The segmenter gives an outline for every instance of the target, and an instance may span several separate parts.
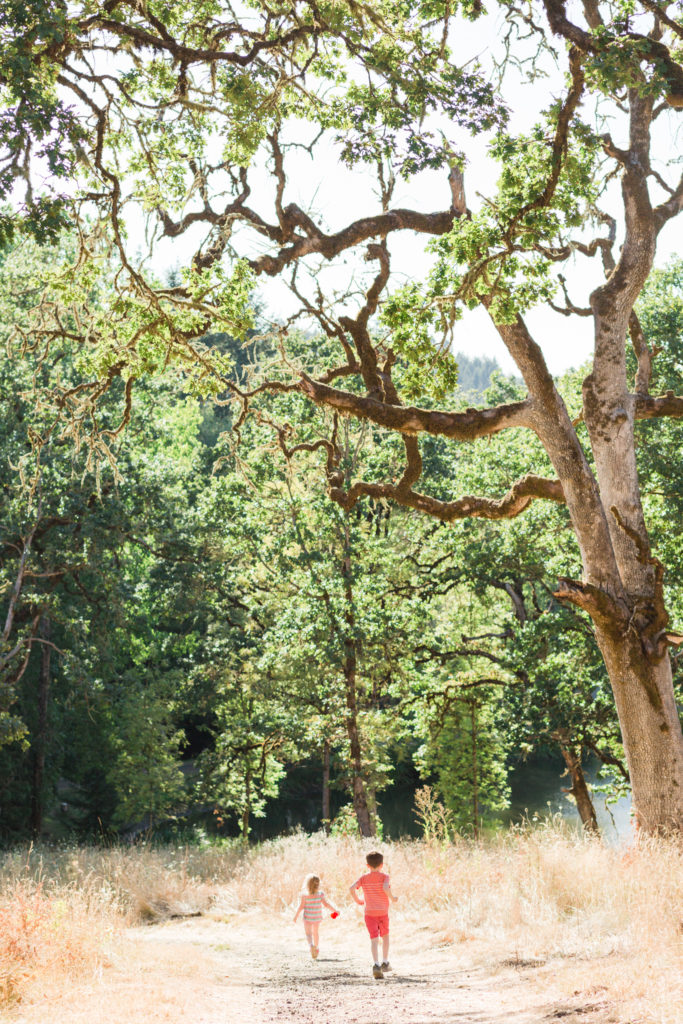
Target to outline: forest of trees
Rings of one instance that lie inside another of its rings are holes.
[[[331,500],[315,470],[315,451],[288,463],[265,422],[248,418],[235,445],[231,408],[189,395],[175,374],[138,387],[129,427],[116,438],[115,463],[89,467],[92,452],[55,435],[41,448],[38,474],[32,449],[47,419],[28,384],[38,371],[43,394],[78,380],[78,350],[65,343],[51,362],[8,356],[6,344],[31,309],[39,268],[62,253],[28,241],[7,249],[2,260],[2,562],[6,582],[0,803],[4,841],[30,833],[104,835],[169,822],[210,822],[218,832],[247,834],[291,769],[304,767],[323,822],[348,803],[363,834],[375,834],[376,800],[405,762],[436,788],[458,828],[475,831],[508,803],[510,770],[531,754],[550,750],[563,756],[584,826],[595,829],[595,815],[582,770],[588,755],[599,760],[615,793],[629,781],[609,684],[588,618],[555,598],[556,577],[576,574],[579,557],[563,505],[533,506],[525,515],[501,524],[479,519],[443,526],[415,512],[367,497],[348,510]],[[529,460],[529,438],[513,431],[494,441],[473,441],[453,464],[444,439],[433,437],[423,448],[424,471],[433,494],[501,489]],[[668,553],[668,604],[683,613],[680,546],[666,527],[680,515],[682,489],[671,471],[670,455],[683,474],[677,441],[668,427],[655,422],[639,426],[643,484],[657,549]],[[641,302],[640,315],[658,349],[662,389],[678,386],[683,350],[683,264],[655,275]],[[391,434],[345,418],[338,437],[347,475],[391,473],[399,454]],[[260,336],[241,342],[221,334],[205,337],[207,346],[231,357],[237,382],[251,363],[274,356]],[[283,396],[277,415],[315,440],[320,418],[299,396]],[[510,401],[522,395],[520,383],[497,372],[490,361],[486,402]],[[112,387],[100,412],[100,427],[118,423],[123,396]],[[326,340],[301,334],[296,345],[302,362],[321,357]],[[580,401],[580,371],[558,382],[570,407]],[[462,377],[481,390],[482,360],[461,359]],[[448,395],[451,409],[469,402],[474,387]]]
[[[203,814],[246,837],[291,768],[305,766],[319,779],[321,820],[347,803],[363,836],[376,834],[378,797],[406,762],[435,786],[457,826],[474,832],[507,804],[510,767],[541,748],[561,755],[584,827],[597,828],[583,767],[588,756],[600,761],[615,792],[630,787],[639,828],[656,833],[683,826],[683,737],[680,720],[681,583],[683,264],[654,269],[657,240],[683,208],[683,182],[671,138],[683,105],[682,20],[663,2],[493,3],[501,25],[476,61],[460,51],[472,27],[493,17],[478,2],[213,2],[28,0],[3,11],[0,137],[1,520],[0,829],[5,840],[53,828],[97,835]],[[541,306],[593,340],[588,363],[555,379],[527,317]],[[506,377],[484,359],[458,358],[454,333],[477,308],[519,370]],[[313,168],[340,165],[357,177],[348,197],[319,195]],[[392,247],[405,234],[427,241],[428,268],[401,267]],[[276,309],[263,282],[286,284],[290,306]],[[165,245],[177,268],[169,275],[157,258]],[[394,199],[407,182],[413,190],[410,209]],[[589,285],[572,269],[592,259]]]

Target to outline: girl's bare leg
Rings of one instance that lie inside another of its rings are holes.
[[[306,938],[310,947],[316,944],[315,943],[313,937],[313,932],[314,924],[310,922],[304,922],[304,927]]]

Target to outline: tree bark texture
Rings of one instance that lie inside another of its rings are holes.
[[[632,795],[638,828],[647,833],[680,830],[683,822],[683,738],[673,690],[671,664],[667,653],[658,658],[646,655],[637,635],[625,636],[598,627],[596,633],[613,688],[632,788]]]

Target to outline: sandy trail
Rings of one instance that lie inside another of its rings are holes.
[[[14,1024],[176,1024],[450,1024],[534,1024],[561,1020],[563,1024],[591,1024],[616,1019],[605,1014],[605,1008],[580,999],[559,1005],[549,1002],[553,965],[474,964],[459,946],[430,947],[431,936],[406,920],[393,923],[391,960],[395,970],[379,982],[371,977],[368,942],[362,923],[350,914],[335,922],[323,922],[320,957],[315,962],[308,955],[300,925],[294,926],[285,918],[238,915],[226,921],[195,919],[129,930],[100,976],[62,992],[51,991],[11,1015]]]

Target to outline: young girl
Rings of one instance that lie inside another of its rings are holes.
[[[338,912],[334,906],[328,902],[320,887],[320,878],[314,874],[310,874],[305,878],[299,905],[294,917],[295,923],[302,910],[305,935],[309,944],[312,958],[317,958],[319,950],[319,924],[322,918],[322,906],[329,908],[336,917]]]

